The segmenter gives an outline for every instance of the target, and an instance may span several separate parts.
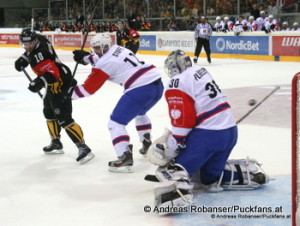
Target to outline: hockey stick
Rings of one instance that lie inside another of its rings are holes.
[[[145,174],[144,180],[152,182],[159,182],[158,177],[157,179],[156,175],[148,174],[146,176]]]
[[[23,72],[30,82],[33,82],[32,78],[31,78],[25,69],[22,69]],[[37,92],[39,96],[43,99],[43,95],[39,92],[41,91],[39,91]]]
[[[266,96],[257,104],[252,108],[244,115],[238,120],[236,122],[237,126],[240,123],[247,117],[256,109],[265,101],[274,93],[279,89],[280,89],[280,86],[276,86],[275,89],[274,89]]]
[[[280,86],[277,86],[266,96],[257,104],[252,108],[244,115],[238,120],[236,122],[237,126],[240,123],[247,117],[256,109],[265,101],[274,93],[279,89],[280,89]],[[146,176],[145,174],[144,180],[152,182],[159,182],[158,177],[157,179],[156,175],[148,174]]]
[[[96,0],[96,3],[94,4],[94,8],[92,13],[88,24],[88,28],[86,33],[84,37],[83,43],[82,44],[81,49],[82,51],[84,47],[88,36],[90,27],[95,13],[96,7],[98,3],[99,0]],[[72,79],[73,79],[77,70],[78,64],[79,64],[77,61],[72,75]]]

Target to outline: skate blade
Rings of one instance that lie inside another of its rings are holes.
[[[133,171],[133,170],[132,166],[127,166],[117,167],[113,167],[109,166],[108,170],[111,172],[122,173],[132,173]]]
[[[60,150],[54,150],[49,152],[45,151],[43,152],[47,155],[53,155],[60,154],[64,154],[64,152],[61,148]]]
[[[80,164],[84,164],[94,158],[95,156],[91,151],[87,156],[78,161]]]

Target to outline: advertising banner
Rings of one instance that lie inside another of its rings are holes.
[[[256,55],[269,55],[269,37],[265,36],[213,36],[210,41],[211,51],[213,53],[234,54]]]
[[[0,44],[19,44],[19,35],[21,34],[0,34]]]
[[[53,44],[54,46],[67,47],[81,47],[81,34],[70,35],[68,34],[58,34],[54,35],[54,40]]]
[[[273,36],[272,39],[273,39],[272,42],[273,43],[272,47],[273,55],[276,56],[300,56],[300,37],[298,36]]]
[[[140,45],[139,49],[142,50],[150,50],[155,51],[156,49],[156,36],[154,35],[142,35],[140,38]]]
[[[173,51],[179,49],[180,49],[187,52],[194,52],[196,45],[193,32],[186,33],[188,34],[184,36],[182,35],[176,35],[176,33],[170,32],[168,36],[164,35],[157,35],[156,40],[156,50],[161,51]]]

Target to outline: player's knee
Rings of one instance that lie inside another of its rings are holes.
[[[58,124],[62,127],[64,128],[69,125],[73,123],[74,121],[74,119],[70,117],[57,117]]]

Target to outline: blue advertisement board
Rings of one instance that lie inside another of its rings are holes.
[[[211,52],[213,53],[234,54],[238,54],[259,55],[269,55],[269,37],[267,36],[254,36],[256,37],[250,36],[212,36],[211,40],[210,41]]]
[[[156,49],[156,36],[154,35],[141,35],[140,40],[140,45],[139,49],[142,50],[150,50],[155,51]]]

